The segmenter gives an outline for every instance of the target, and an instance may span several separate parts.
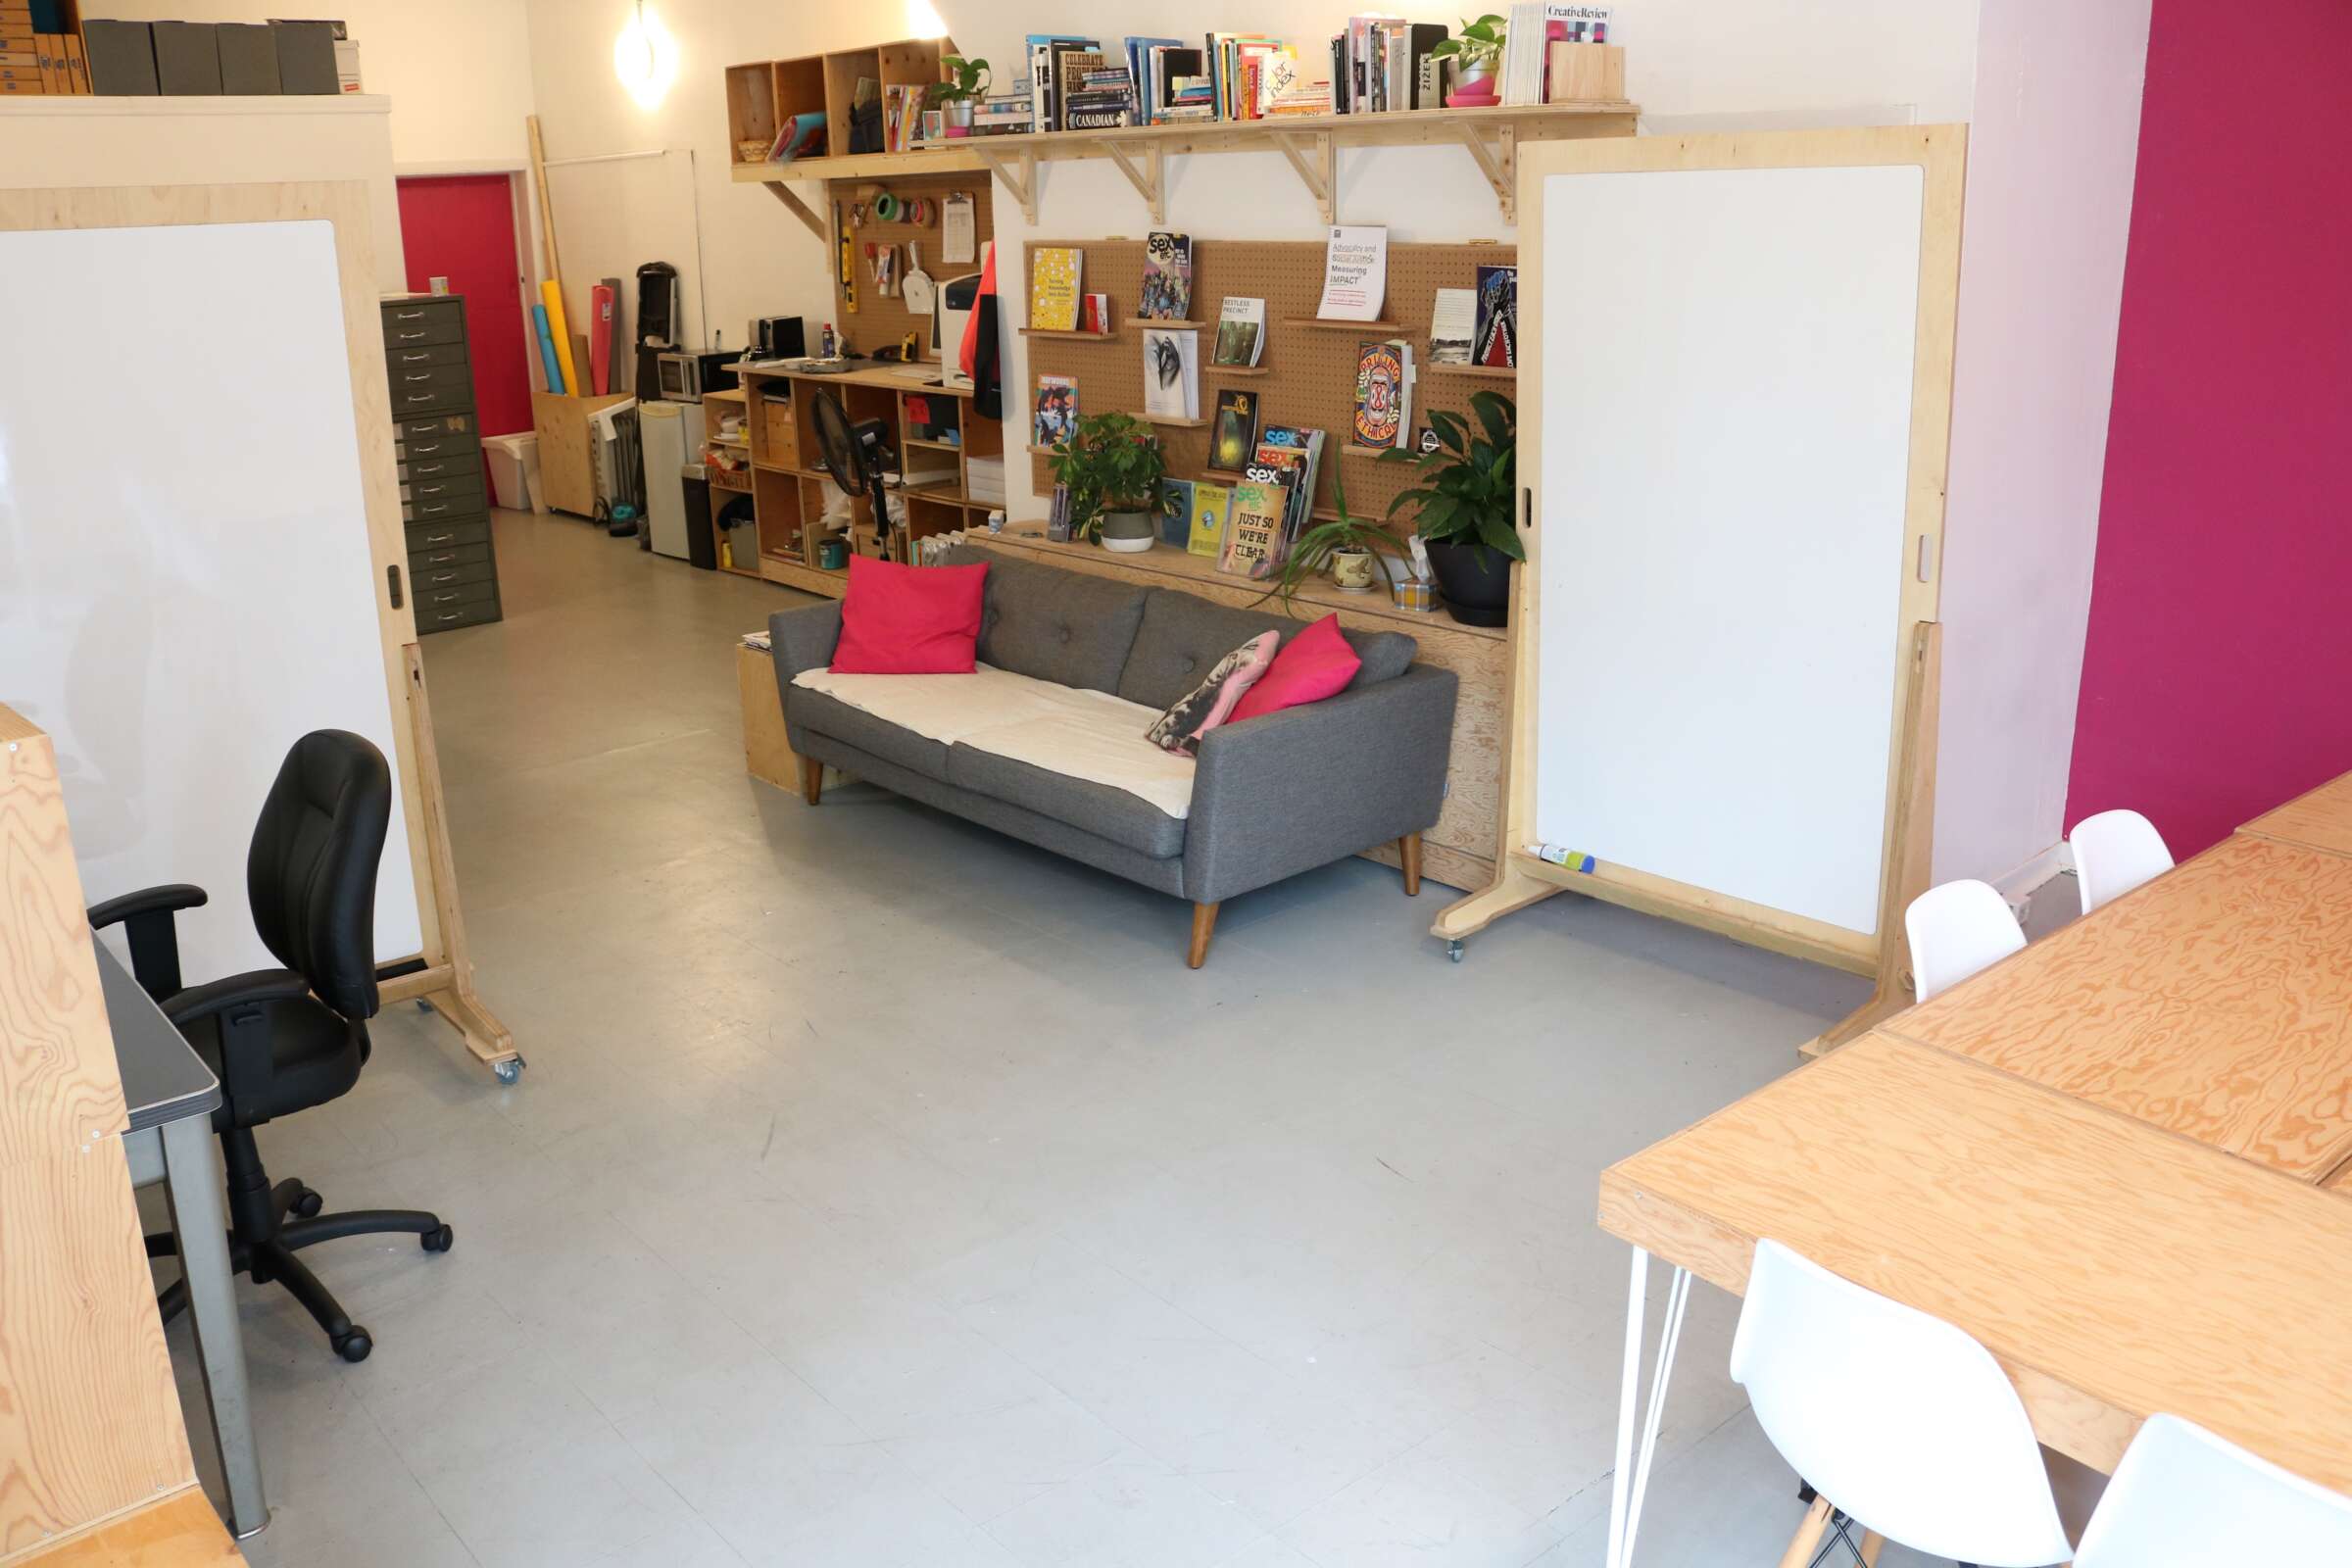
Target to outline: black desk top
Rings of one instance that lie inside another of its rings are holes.
[[[208,1113],[222,1101],[218,1079],[104,943],[93,941],[128,1115],[128,1130],[134,1134],[191,1114]]]

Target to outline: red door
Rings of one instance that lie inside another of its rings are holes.
[[[531,380],[524,355],[523,315],[511,182],[506,174],[401,178],[397,182],[408,287],[426,292],[433,276],[447,276],[451,292],[466,298],[469,354],[482,434],[491,436],[532,430]]]

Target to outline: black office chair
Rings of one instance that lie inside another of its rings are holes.
[[[224,1101],[212,1119],[225,1157],[232,1264],[259,1284],[282,1283],[324,1329],[335,1350],[350,1362],[366,1359],[373,1344],[294,1252],[317,1243],[363,1234],[416,1234],[427,1251],[447,1251],[453,1231],[431,1212],[367,1209],[320,1217],[320,1196],[294,1179],[271,1185],[261,1163],[253,1129],[274,1118],[327,1102],[354,1089],[371,1049],[365,1021],[378,1009],[371,930],[375,884],[391,808],[391,775],[381,753],[361,736],[327,729],[303,736],[290,751],[263,807],[249,852],[246,888],[258,934],[286,969],[253,971],[182,989],[173,913],[207,904],[204,890],[185,884],[147,889],[105,902],[88,911],[93,928],[124,924],[135,976],[220,1079]],[[185,1304],[184,1285],[174,1284],[160,1298],[167,1319]],[[150,1255],[169,1255],[175,1250],[169,1236],[148,1239]]]

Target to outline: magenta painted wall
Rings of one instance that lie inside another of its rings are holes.
[[[2222,45],[2210,7],[2155,0],[2088,629],[2065,822],[2122,805],[2145,811],[2182,858],[2273,805],[2352,767],[2352,158],[2345,139],[2343,69],[2352,56],[2352,2],[2284,0],[2233,13]],[[2216,61],[2227,58],[2227,77],[2253,95],[2217,89]]]

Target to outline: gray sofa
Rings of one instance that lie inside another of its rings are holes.
[[[1363,664],[1347,690],[1323,701],[1218,727],[1204,736],[1192,776],[1189,814],[1176,817],[1136,794],[965,744],[946,744],[795,681],[830,664],[840,628],[839,604],[781,611],[770,616],[772,650],[791,746],[801,761],[805,799],[816,806],[824,764],[1195,905],[1189,963],[1201,965],[1221,901],[1392,841],[1398,845],[1407,894],[1418,893],[1420,835],[1441,812],[1457,684],[1452,672],[1411,662],[1416,642],[1402,633],[1345,633]],[[1081,574],[957,546],[944,564],[988,565],[979,662],[1064,688],[1087,688],[1159,710],[1193,688],[1221,656],[1269,627],[1291,636],[1308,620],[1220,606],[1195,596]]]

